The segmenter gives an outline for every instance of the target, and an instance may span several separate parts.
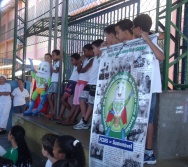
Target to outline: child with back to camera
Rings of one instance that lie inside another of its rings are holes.
[[[54,157],[57,161],[63,159],[68,159],[66,160],[72,159],[76,159],[74,160],[78,162],[78,167],[85,167],[85,156],[83,148],[81,143],[73,137],[68,135],[62,135],[64,136],[60,136],[56,139],[53,150]]]
[[[52,161],[54,160],[53,149],[53,148],[55,141],[58,137],[59,136],[54,134],[48,133],[46,134],[42,137],[42,153],[44,157],[48,158],[47,163],[46,161],[45,167],[52,167]]]
[[[31,154],[30,153],[24,137],[25,137],[25,132],[24,128],[18,125],[16,125],[12,127],[11,130],[8,135],[8,139],[11,143],[11,146],[3,156],[3,158],[8,158],[6,159],[12,160],[13,164],[17,166],[18,167],[30,167],[30,166],[32,162]]]
[[[79,164],[77,160],[72,158],[70,159],[62,159],[55,162],[52,167],[79,167]]]
[[[156,105],[156,93],[160,93],[162,92],[161,83],[161,78],[160,74],[159,61],[163,61],[165,57],[164,56],[163,52],[161,50],[158,45],[154,44],[150,38],[149,37],[149,33],[152,25],[152,21],[150,16],[146,14],[140,14],[142,15],[138,15],[133,21],[133,33],[135,38],[139,38],[142,37],[145,42],[149,45],[155,56],[153,59],[153,68],[152,80],[153,85],[151,85],[151,91],[152,95],[150,111],[148,125],[146,140],[146,145],[144,159],[144,163],[151,164],[155,164],[156,162],[153,151],[153,141],[154,127],[153,122],[154,118],[154,114]]]
[[[74,93],[75,87],[77,83],[79,76],[77,68],[77,66],[80,60],[80,55],[77,53],[75,53],[71,55],[71,64],[74,66],[73,69],[72,73],[69,79],[68,84],[67,84],[62,97],[61,99],[61,103],[62,103],[59,117],[57,119],[61,120],[56,122],[59,124],[66,124],[62,122],[63,114],[65,110],[66,109],[71,110],[71,105],[69,103],[69,99]],[[69,125],[68,121],[67,124],[67,125]]]

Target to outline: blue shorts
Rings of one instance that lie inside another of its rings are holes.
[[[58,91],[58,82],[52,82],[49,87],[47,91],[47,95],[48,94],[56,93],[57,95]]]
[[[153,123],[155,113],[156,107],[156,93],[152,93],[151,105],[150,106],[150,111],[148,123],[151,124]]]
[[[64,93],[68,94],[70,96],[74,94],[75,87],[77,83],[78,82],[69,80],[64,91]]]

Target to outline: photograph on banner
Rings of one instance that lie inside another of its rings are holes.
[[[103,53],[100,64],[97,84],[96,91],[94,108],[91,131],[90,150],[89,166],[93,167],[96,166],[102,167],[109,166],[119,167],[128,166],[128,164],[134,164],[134,167],[143,167],[144,152],[148,121],[151,98],[152,73],[153,63],[155,57],[149,46],[141,39],[135,39],[126,43],[122,43],[110,46],[109,48],[102,48]],[[150,39],[155,43],[157,43],[157,35],[155,34],[150,36]]]
[[[137,86],[139,93],[144,94],[148,94],[150,93],[151,81],[151,72],[138,72],[137,75]]]

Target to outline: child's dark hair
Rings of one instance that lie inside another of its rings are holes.
[[[27,145],[25,141],[25,132],[24,128],[18,125],[16,125],[12,127],[10,133],[14,138],[15,142],[17,143],[18,149],[18,159],[16,163],[16,166],[19,167],[27,167],[27,166],[29,167],[32,162],[31,154],[30,153]]]
[[[115,28],[115,24],[112,24],[110,25],[106,27],[105,26],[104,33],[110,34],[111,33],[115,35],[116,35]]]
[[[53,148],[55,141],[58,137],[59,136],[54,134],[49,133],[45,134],[42,138],[42,145],[45,151],[46,150],[50,155],[51,156],[53,157],[54,156],[53,153]]]
[[[23,84],[25,81],[23,79],[19,78],[18,77],[17,81],[21,81]]]
[[[57,55],[60,55],[60,50],[55,49],[51,52],[54,53]]]
[[[80,54],[76,53],[75,53],[70,56],[76,60],[79,60],[80,58]]]
[[[102,39],[98,39],[94,41],[93,40],[92,45],[93,45],[97,47],[100,47],[101,45],[104,41]]]
[[[65,159],[69,159],[71,158],[76,159],[79,163],[79,167],[84,167],[85,165],[85,157],[82,145],[80,142],[73,137],[68,135],[62,135],[64,136],[59,136],[56,141],[56,143],[59,147],[59,151],[60,153],[64,153],[65,155]]]
[[[52,58],[52,55],[49,53],[44,54],[47,55],[51,58]],[[52,50],[52,52],[53,52],[53,51]]]
[[[137,16],[133,21],[134,27],[137,28],[135,27],[140,27],[143,31],[148,32],[150,31],[152,25],[152,21],[151,17],[147,14],[141,14]]]
[[[72,159],[62,159],[55,162],[52,167],[80,167],[78,161],[76,159],[70,158]]]
[[[127,30],[131,33],[129,34],[133,34],[132,28],[133,26],[133,22],[129,19],[126,19],[122,20],[118,22],[117,22],[115,26],[119,26],[119,28],[123,31]]]
[[[84,45],[83,49],[92,50],[93,50],[92,45],[91,44],[87,44],[85,45]]]

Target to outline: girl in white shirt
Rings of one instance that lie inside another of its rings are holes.
[[[29,93],[24,87],[24,81],[22,79],[18,79],[18,87],[14,89],[12,93],[11,94],[11,95],[13,99],[14,112],[17,113],[23,113],[25,111],[26,105],[26,101],[29,101],[30,100]]]

